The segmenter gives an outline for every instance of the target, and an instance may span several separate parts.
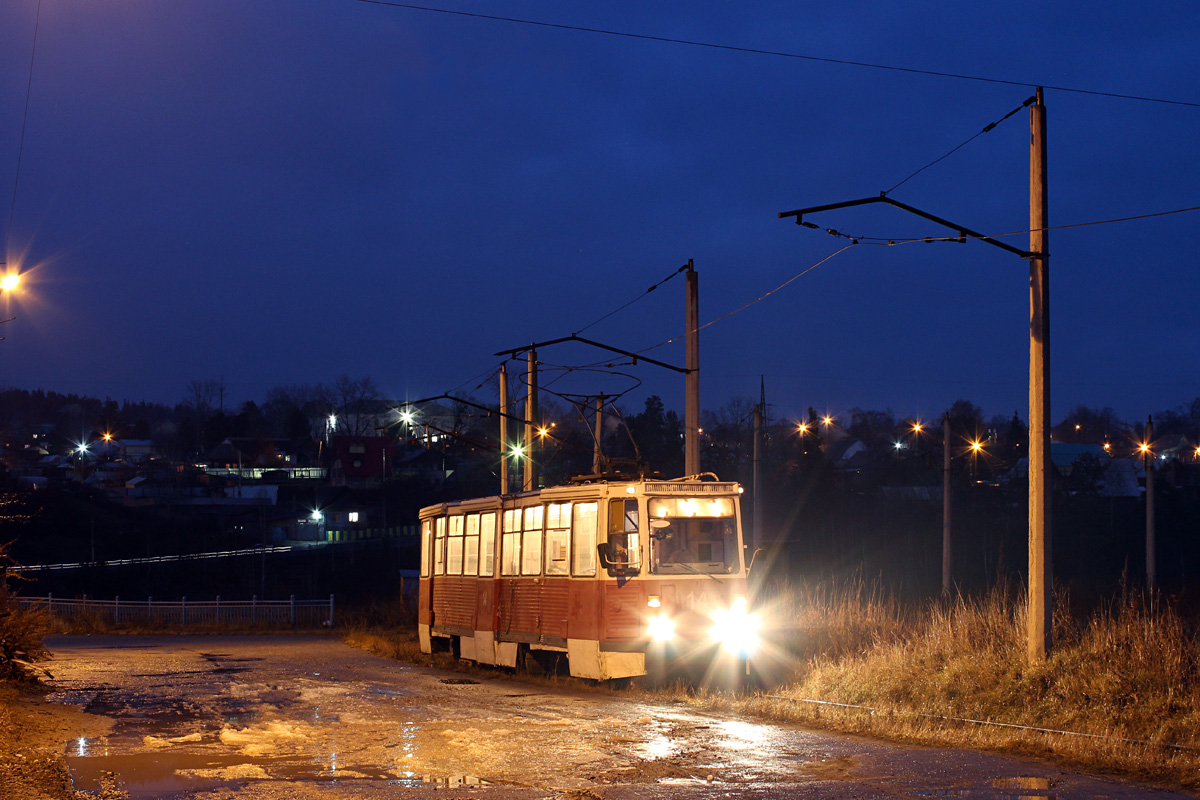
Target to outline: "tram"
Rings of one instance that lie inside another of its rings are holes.
[[[531,658],[544,663],[565,658],[571,675],[600,681],[640,676],[661,663],[715,665],[718,661],[745,664],[757,643],[757,621],[747,604],[747,574],[739,503],[742,487],[708,473],[674,480],[597,480],[521,493],[438,504],[420,510],[421,550],[418,617],[421,651],[449,650],[462,659],[496,666],[519,667]]]

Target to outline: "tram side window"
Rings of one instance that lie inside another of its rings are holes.
[[[636,498],[610,500],[608,534],[609,558],[613,565],[627,569],[638,569],[640,565],[639,521],[638,502]]]
[[[449,533],[447,543],[446,574],[451,575],[461,575],[463,566],[463,554],[464,544],[463,540],[464,528],[464,517],[460,515],[449,518]]]
[[[424,578],[429,577],[431,572],[432,540],[433,536],[432,527],[432,521],[426,519],[422,524],[421,552],[420,561],[420,576]]]
[[[520,571],[521,541],[521,509],[512,509],[503,511],[503,531],[501,545],[501,575],[518,575]]]
[[[574,503],[572,533],[572,573],[577,576],[594,576],[596,572],[596,562],[597,528],[596,523],[598,503],[594,502]]]
[[[549,504],[546,509],[546,538],[545,575],[568,575],[570,566],[569,559],[571,514],[571,503]]]
[[[434,554],[434,575],[445,575],[445,553],[446,521],[446,517],[438,517],[435,521]]]
[[[464,545],[464,575],[473,576],[478,573],[479,561],[479,514],[473,514],[466,517],[466,523]]]
[[[541,569],[544,511],[544,507],[539,505],[524,509],[524,516],[523,537],[521,551],[521,575],[540,575]]]
[[[493,576],[495,571],[496,519],[496,512],[488,512],[480,515],[480,546],[478,575],[483,576]]]

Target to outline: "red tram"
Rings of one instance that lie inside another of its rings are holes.
[[[673,664],[688,660],[706,662],[721,654],[744,660],[756,644],[757,623],[747,606],[747,579],[739,503],[741,486],[706,475],[674,480],[605,480],[436,505],[422,509],[419,625],[421,648],[426,653],[449,647],[465,660],[515,668],[524,657],[566,658],[572,676],[601,680],[646,675],[649,654],[664,653]]]

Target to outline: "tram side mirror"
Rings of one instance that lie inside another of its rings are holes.
[[[615,547],[610,541],[597,544],[597,550],[600,563],[612,577],[625,577],[637,574],[639,569],[629,563],[623,549]]]

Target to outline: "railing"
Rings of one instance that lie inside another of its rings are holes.
[[[156,626],[303,627],[332,627],[334,623],[334,596],[330,595],[328,600],[296,600],[294,595],[284,601],[262,601],[255,596],[251,601],[227,601],[218,596],[212,601],[190,601],[185,597],[178,601],[157,601],[152,598],[140,601],[122,600],[119,596],[113,600],[97,600],[84,596],[78,599],[56,598],[50,595],[45,597],[17,597],[18,605],[28,609],[40,609],[66,619],[78,619],[97,616],[118,625],[122,624]]]

